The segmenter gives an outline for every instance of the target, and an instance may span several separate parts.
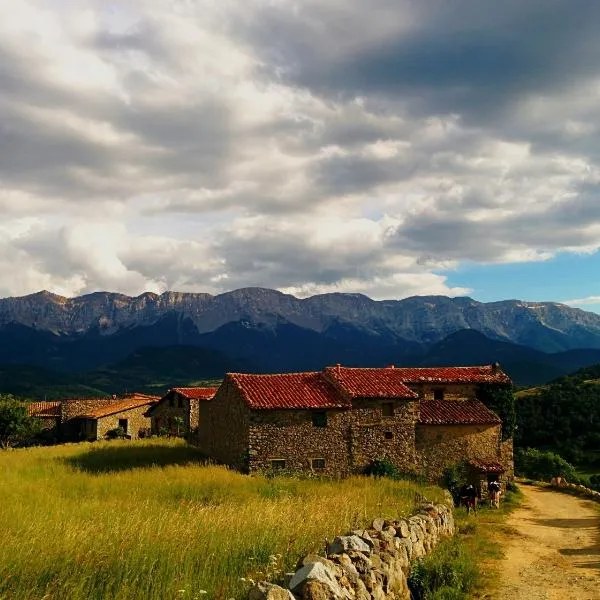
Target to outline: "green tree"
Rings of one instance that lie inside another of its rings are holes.
[[[5,449],[17,444],[33,438],[41,432],[41,423],[37,419],[30,417],[25,404],[16,400],[12,395],[8,395],[0,394],[0,447]]]
[[[513,387],[510,385],[504,385],[500,386],[491,384],[480,384],[477,390],[477,398],[498,415],[502,421],[502,439],[505,440],[513,437],[515,431],[516,419],[515,401],[513,393]]]

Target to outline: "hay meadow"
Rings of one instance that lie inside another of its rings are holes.
[[[433,500],[441,500],[441,490],[408,482],[356,477],[340,481],[287,477],[245,476],[218,466],[206,464],[196,450],[177,440],[156,439],[133,442],[88,443],[0,451],[0,599],[50,600],[217,599],[244,598],[251,578],[267,577],[292,568],[293,557],[323,548],[324,539],[365,524],[376,516],[395,517],[409,513],[420,493]]]

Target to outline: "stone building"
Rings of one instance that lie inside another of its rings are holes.
[[[42,421],[45,430],[54,437],[56,441],[69,442],[87,439],[102,439],[108,430],[113,429],[119,426],[119,418],[132,440],[140,436],[140,431],[150,433],[150,419],[144,415],[150,406],[158,401],[160,397],[137,393],[131,393],[120,397],[115,395],[109,398],[72,398],[51,402],[33,402],[27,404],[28,414]]]
[[[478,367],[413,368],[366,368],[328,367],[320,372],[266,375],[228,374],[212,400],[200,403],[198,431],[191,439],[207,455],[220,462],[246,472],[274,469],[314,472],[338,476],[362,472],[374,460],[388,460],[403,472],[418,472],[433,480],[438,478],[446,467],[464,459],[472,460],[476,472],[492,469],[497,475],[512,476],[512,447],[502,442],[500,418],[476,398],[480,384],[510,386],[509,377],[496,364]]]
[[[194,434],[198,426],[199,408],[200,402],[212,399],[218,388],[214,387],[178,387],[171,389],[156,403],[149,408],[147,415],[151,420],[151,432],[156,435],[163,433],[173,436],[181,436],[187,438],[190,434]]]
[[[74,418],[79,428],[80,438],[90,441],[105,439],[111,430],[122,429],[126,438],[131,439],[137,439],[150,435],[151,420],[147,415],[148,407],[152,405],[158,401],[158,397],[140,394],[133,394],[112,403],[105,403],[83,411]]]

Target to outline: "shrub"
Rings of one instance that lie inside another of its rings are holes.
[[[107,439],[122,439],[124,438],[126,434],[123,428],[122,427],[118,427],[107,431],[106,436]]]
[[[517,475],[543,481],[549,481],[554,477],[560,476],[572,482],[580,481],[573,466],[558,454],[551,452],[530,448],[518,449],[515,455],[515,468]]]
[[[38,419],[33,418],[28,415],[26,405],[18,401],[10,395],[4,395],[0,394],[0,448],[7,448],[17,445],[28,445],[35,442],[35,436],[41,432],[41,424]]]
[[[365,474],[376,477],[386,477],[394,479],[400,478],[401,473],[388,459],[374,459],[365,469]]]
[[[600,491],[600,474],[598,475],[593,475],[589,477],[590,487],[593,489]]]
[[[465,460],[461,462],[446,468],[442,476],[442,485],[448,489],[452,495],[455,505],[458,506],[460,499],[460,490],[465,483],[467,483],[467,465]]]

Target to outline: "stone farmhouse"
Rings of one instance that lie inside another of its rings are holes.
[[[208,457],[244,472],[285,469],[339,476],[363,472],[372,461],[386,459],[403,472],[421,473],[432,480],[439,478],[447,467],[467,458],[477,479],[497,478],[510,479],[513,475],[512,440],[502,441],[500,418],[477,398],[482,385],[509,386],[511,381],[498,364],[484,366],[429,368],[368,368],[328,367],[319,372],[265,375],[228,373],[213,399],[199,404],[198,431],[191,439]]]
[[[55,402],[34,402],[27,405],[29,415],[41,420],[48,435],[53,436],[56,441],[78,441],[103,439],[110,430],[121,427],[129,439],[137,439],[150,434],[151,420],[146,415],[148,408],[159,400],[160,397],[137,393],[131,393],[120,397],[114,396],[110,398],[81,398],[67,399]]]
[[[157,403],[150,406],[146,413],[151,421],[151,432],[155,435],[166,433],[172,436],[179,436],[188,438],[190,434],[194,434],[198,428],[199,408],[200,402],[212,399],[218,388],[214,387],[178,387],[170,389]]]

